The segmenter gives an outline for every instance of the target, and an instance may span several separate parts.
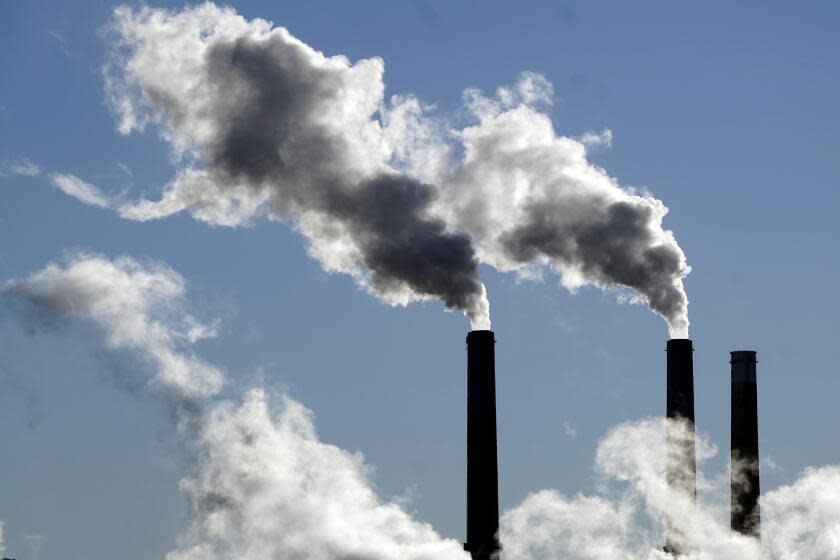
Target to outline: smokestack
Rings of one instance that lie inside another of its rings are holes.
[[[693,348],[691,339],[669,339],[667,343],[667,396],[666,413],[669,421],[667,429],[667,483],[672,494],[679,492],[689,495],[692,499],[696,497],[696,467],[694,429],[695,424],[693,370]],[[666,542],[665,551],[678,555],[684,553],[682,543],[686,541],[684,536],[669,517],[666,521]],[[672,419],[687,422],[688,435],[681,430],[675,430],[671,425]]]
[[[468,355],[467,484],[467,539],[463,549],[471,553],[472,560],[496,560],[500,557],[501,546],[498,539],[499,523],[496,420],[494,333],[489,330],[475,330],[469,332],[466,339]]]
[[[760,513],[758,500],[760,493],[757,407],[756,351],[732,351],[731,356],[731,520],[731,529],[747,536],[760,537]]]

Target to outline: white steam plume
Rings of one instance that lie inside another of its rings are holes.
[[[90,322],[101,329],[106,348],[131,351],[153,370],[149,386],[177,415],[179,432],[192,452],[193,463],[189,473],[179,484],[189,503],[190,521],[167,560],[211,560],[239,556],[256,560],[282,559],[333,560],[469,560],[458,541],[441,538],[430,525],[414,520],[397,501],[382,501],[375,493],[362,454],[350,453],[318,439],[310,411],[288,397],[273,409],[264,389],[249,390],[240,401],[220,399],[217,394],[224,379],[221,371],[198,358],[188,349],[192,343],[215,332],[215,326],[202,324],[184,309],[185,279],[165,265],[139,262],[128,257],[111,260],[99,255],[79,254],[48,266],[23,280],[9,281],[0,288],[0,303],[31,327],[57,328],[68,318]]]
[[[713,479],[706,479],[698,472],[699,503],[695,506],[688,495],[670,492],[665,478],[665,420],[644,420],[622,424],[612,429],[599,444],[596,456],[596,471],[601,478],[599,494],[566,497],[555,491],[545,490],[532,494],[520,505],[506,512],[502,519],[502,541],[510,560],[593,560],[607,558],[614,560],[665,560],[674,557],[662,552],[664,519],[672,519],[683,541],[678,543],[685,554],[679,557],[688,560],[825,560],[840,558],[840,466],[807,469],[800,479],[790,485],[765,493],[761,500],[762,541],[729,531],[729,472]],[[702,435],[697,438],[697,457],[700,462],[714,455],[717,449]],[[690,434],[684,425],[676,423],[670,429]]]
[[[217,393],[223,382],[223,373],[192,353],[185,347],[202,338],[215,335],[215,327],[202,324],[181,307],[186,283],[180,275],[165,265],[154,263],[144,265],[128,256],[111,260],[97,255],[80,253],[69,257],[62,263],[52,263],[25,279],[9,281],[2,286],[0,296],[9,306],[21,301],[31,304],[32,309],[24,309],[25,321],[50,323],[57,319],[81,319],[92,322],[102,330],[106,348],[133,351],[152,367],[154,374],[150,382],[177,405],[207,398]]]
[[[762,518],[762,536],[766,548],[770,551],[773,558],[826,560],[840,557],[840,464],[807,468],[799,479],[792,484],[778,488],[764,495],[760,502]]]
[[[279,414],[271,410],[263,390],[253,390],[246,394],[242,404],[222,403],[214,406],[202,423],[198,436],[199,460],[190,476],[181,481],[181,489],[187,496],[192,516],[189,529],[180,539],[178,548],[167,556],[168,560],[221,560],[236,556],[249,559],[320,560],[356,559],[361,560],[469,560],[458,541],[440,538],[430,525],[413,520],[396,502],[382,502],[373,491],[362,456],[319,441],[313,425],[311,413],[297,402],[285,397]]]
[[[549,117],[538,109],[551,101],[551,85],[540,75],[525,72],[513,88],[501,88],[493,98],[469,89],[465,95],[471,125],[451,131],[412,96],[384,97],[383,61],[377,57],[352,63],[344,56],[327,57],[292,36],[287,30],[260,19],[246,20],[231,9],[207,3],[181,10],[117,8],[112,23],[113,55],[105,73],[108,96],[123,135],[153,125],[171,148],[180,168],[157,201],[141,200],[119,206],[122,217],[139,221],[161,218],[183,210],[208,223],[237,227],[263,217],[291,222],[307,239],[310,253],[329,271],[350,274],[368,290],[393,305],[437,297],[450,309],[462,309],[472,320],[474,328],[489,328],[489,305],[478,272],[478,261],[528,277],[546,266],[557,272],[569,290],[584,285],[627,289],[667,320],[673,337],[688,336],[687,301],[682,282],[690,270],[671,232],[661,227],[667,208],[657,199],[628,190],[586,159],[586,147],[609,144],[611,132],[574,139],[556,135]]]
[[[442,538],[428,525],[412,518],[397,502],[380,500],[373,489],[363,457],[320,441],[314,428],[311,412],[287,397],[275,401],[263,389],[250,390],[241,399],[223,400],[216,395],[223,374],[191,353],[189,345],[216,329],[201,323],[184,310],[184,279],[165,265],[80,254],[49,265],[25,279],[7,282],[0,290],[0,304],[44,328],[60,326],[65,319],[88,320],[102,330],[105,347],[133,351],[152,371],[150,387],[180,414],[179,430],[192,454],[191,469],[180,484],[189,504],[189,522],[167,560],[214,560],[237,554],[251,559],[380,560],[469,560],[457,541]],[[612,429],[599,443],[596,455],[597,494],[566,497],[553,490],[538,491],[502,516],[502,536],[506,560],[663,559],[663,519],[671,518],[685,539],[686,560],[825,560],[840,558],[840,465],[810,468],[793,484],[765,493],[761,502],[763,546],[751,538],[730,533],[728,526],[728,473],[708,480],[698,470],[699,506],[685,496],[669,494],[665,474],[665,419],[624,423]],[[701,464],[717,451],[701,433],[697,441],[697,460]],[[687,432],[682,424],[674,424],[671,433]]]

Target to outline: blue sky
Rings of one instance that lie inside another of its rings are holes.
[[[415,2],[235,2],[239,14],[271,20],[327,55],[344,53],[352,61],[379,55],[385,61],[386,94],[413,93],[445,115],[459,115],[463,89],[474,86],[491,93],[526,69],[543,75],[554,84],[555,99],[549,113],[559,135],[575,136],[612,129],[612,147],[593,150],[589,158],[626,186],[648,189],[670,209],[663,225],[673,231],[693,270],[686,280],[694,345],[697,423],[724,452],[729,440],[728,351],[738,349],[758,350],[761,453],[778,466],[762,471],[765,488],[791,482],[805,466],[840,462],[836,441],[838,378],[834,355],[840,269],[834,246],[838,237],[839,48],[837,3],[717,2],[688,5],[665,2]],[[130,222],[66,196],[41,176],[15,175],[10,168],[28,159],[46,171],[72,173],[112,194],[154,197],[173,174],[171,155],[153,131],[121,137],[104,99],[102,73],[108,42],[102,31],[115,5],[109,2],[0,2],[0,250],[0,281],[26,276],[70,250],[166,262],[187,279],[189,308],[198,318],[222,320],[219,337],[198,343],[197,351],[243,386],[259,383],[287,392],[313,410],[321,439],[365,454],[378,492],[386,497],[412,493],[415,513],[447,537],[464,538],[465,319],[433,302],[393,309],[364,293],[347,276],[327,274],[307,255],[301,236],[282,223],[260,222],[240,230],[209,226],[182,214],[149,223]],[[0,341],[0,519],[5,522],[6,548],[20,558],[161,558],[172,546],[186,514],[177,486],[185,465],[169,416],[133,382],[116,383],[102,371],[132,370],[131,360],[95,348],[84,331],[27,336],[5,325]],[[542,282],[522,282],[483,265],[498,341],[497,366],[501,503],[507,509],[538,489],[556,488],[567,494],[593,489],[592,458],[600,437],[619,422],[663,413],[666,325],[644,306],[617,303],[614,296],[590,287],[571,295],[550,275]],[[725,453],[712,460],[712,470],[725,468]]]

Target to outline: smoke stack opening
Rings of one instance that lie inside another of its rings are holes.
[[[467,407],[467,538],[463,548],[470,553],[473,560],[496,560],[500,557],[501,545],[498,538],[499,526],[497,446],[495,378],[495,340],[493,330],[474,330],[469,332],[466,339],[468,360]]]
[[[693,370],[693,345],[691,339],[669,339],[666,346],[667,362],[666,414],[667,418],[667,461],[666,474],[669,491],[675,499],[686,495],[691,501],[696,500],[696,453],[694,433],[695,420]],[[677,555],[685,553],[686,536],[683,528],[677,525],[672,517],[668,516],[666,520],[666,540],[665,551]]]
[[[732,351],[730,360],[731,368],[731,529],[744,535],[760,538],[760,516],[759,501],[760,491],[757,402],[757,360],[755,351]]]

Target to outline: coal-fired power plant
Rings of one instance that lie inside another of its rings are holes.
[[[666,346],[667,360],[667,380],[666,413],[668,421],[667,434],[667,482],[671,494],[683,493],[692,498],[696,498],[696,464],[694,430],[695,419],[694,404],[693,347],[691,339],[669,339]],[[682,544],[685,540],[671,519],[666,519],[666,551],[675,554],[683,553]],[[682,423],[688,431],[673,425],[674,421]]]
[[[757,382],[756,377],[757,363],[755,351],[732,351],[730,360],[731,368],[731,529],[744,535],[760,537],[760,521],[759,498],[760,493],[757,402]]]
[[[500,556],[501,546],[498,538],[499,522],[497,448],[494,333],[489,330],[474,330],[467,334],[468,373],[467,392],[467,538],[463,548],[470,553],[473,560],[497,560]]]

